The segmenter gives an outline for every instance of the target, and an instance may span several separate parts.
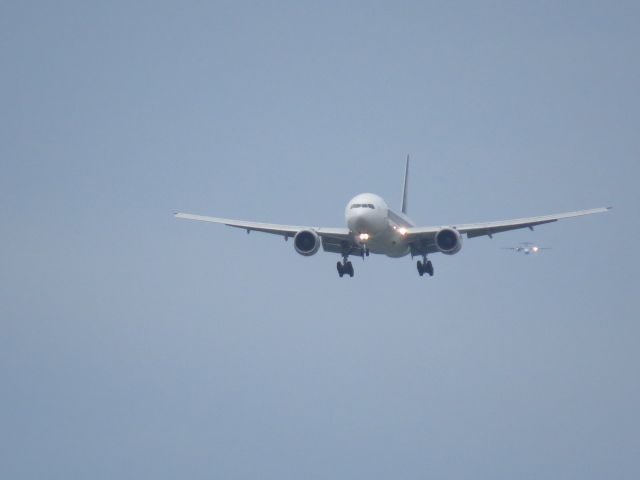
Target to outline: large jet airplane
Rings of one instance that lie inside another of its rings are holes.
[[[409,158],[407,156],[402,193],[400,212],[394,212],[380,196],[370,193],[363,193],[351,198],[345,209],[346,227],[333,228],[283,225],[205,216],[185,213],[175,213],[177,218],[217,223],[246,230],[247,232],[256,231],[280,235],[286,240],[293,236],[294,251],[306,257],[316,254],[322,245],[324,251],[341,254],[342,258],[337,264],[337,270],[340,277],[345,275],[354,276],[354,268],[348,256],[359,256],[363,258],[371,253],[397,258],[409,255],[423,257],[416,262],[419,276],[434,274],[433,264],[426,256],[439,252],[450,256],[461,251],[463,235],[472,238],[486,235],[492,238],[494,234],[516,229],[529,228],[563,219],[605,212],[612,207],[585,210],[541,216],[498,221],[440,226],[417,227],[407,216],[407,201],[409,170]]]

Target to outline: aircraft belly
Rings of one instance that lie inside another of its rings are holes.
[[[407,255],[410,251],[408,244],[394,231],[386,231],[388,232],[383,232],[377,235],[369,241],[367,245],[371,253],[386,255],[390,257],[401,257]]]

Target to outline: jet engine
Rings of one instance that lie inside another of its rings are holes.
[[[440,252],[449,255],[457,254],[462,248],[462,237],[460,233],[453,228],[442,228],[435,236],[435,242],[436,246]]]
[[[319,250],[321,243],[320,238],[316,232],[312,230],[301,230],[295,234],[294,239],[294,246],[297,253],[304,256],[310,256],[315,254]]]

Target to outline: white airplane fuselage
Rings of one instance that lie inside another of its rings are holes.
[[[351,198],[345,209],[345,217],[346,223],[353,235],[355,242],[367,248],[371,253],[382,254],[395,258],[405,256],[411,251],[405,237],[406,229],[415,225],[405,215],[394,212],[380,196],[370,193],[363,193]]]

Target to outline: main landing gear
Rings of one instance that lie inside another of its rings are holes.
[[[417,269],[420,276],[422,276],[426,273],[430,276],[434,276],[434,269],[431,261],[428,261],[424,255],[423,260],[423,261],[418,260],[417,263]]]
[[[353,266],[351,262],[347,260],[347,256],[346,258],[345,256],[342,262],[337,262],[337,270],[340,277],[342,278],[345,274],[350,276],[351,277],[355,276],[354,275],[354,271]]]

